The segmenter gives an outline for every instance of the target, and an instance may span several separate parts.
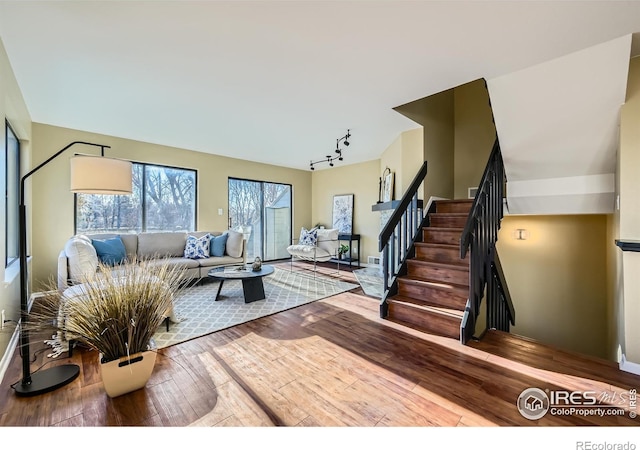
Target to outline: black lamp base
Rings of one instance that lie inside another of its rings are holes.
[[[17,396],[32,396],[46,393],[52,391],[69,383],[78,377],[80,370],[79,365],[67,364],[52,367],[44,370],[41,370],[31,374],[31,383],[25,384],[20,381],[13,387]]]

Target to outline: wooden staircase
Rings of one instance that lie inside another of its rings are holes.
[[[469,257],[460,260],[460,240],[473,200],[436,200],[435,213],[429,213],[429,226],[422,229],[422,241],[415,242],[415,257],[407,260],[407,274],[398,276],[398,294],[387,297],[388,309],[388,319],[431,334],[460,339],[460,326],[469,294]]]

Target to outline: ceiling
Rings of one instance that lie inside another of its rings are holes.
[[[507,181],[508,210],[513,214],[568,214],[613,213],[615,205],[615,179],[621,106],[625,103],[630,55],[632,51],[632,35],[627,35],[580,51],[493,79],[487,82],[496,127],[504,162]]]
[[[401,132],[419,126],[392,108],[480,78],[493,79],[640,30],[640,2],[594,1],[319,1],[0,1],[0,34],[33,121],[176,147],[307,170],[310,160],[320,160],[336,149],[336,141],[351,129],[351,145],[343,151],[344,165],[378,158]]]

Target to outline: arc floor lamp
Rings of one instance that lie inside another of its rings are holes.
[[[104,150],[109,146],[80,141],[74,141],[57,152],[23,176],[20,183],[19,224],[20,297],[21,305],[20,347],[21,351],[23,375],[21,381],[13,385],[16,395],[25,396],[33,396],[52,391],[73,381],[79,374],[79,366],[72,364],[57,365],[47,369],[40,370],[32,374],[30,367],[29,332],[26,326],[29,314],[28,303],[27,233],[25,196],[25,183],[28,178],[63,153],[69,148],[77,144],[100,147],[101,151],[100,156],[92,155],[75,155],[70,159],[71,165],[70,185],[72,192],[81,193],[126,195],[132,192],[132,163],[124,160],[104,157]]]

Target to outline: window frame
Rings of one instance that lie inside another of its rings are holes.
[[[20,231],[19,228],[19,213],[20,193],[21,171],[21,142],[8,120],[5,118],[5,216],[5,240],[4,259],[6,268],[20,260],[19,238]],[[15,230],[15,234],[16,256],[9,260],[10,223],[9,218],[10,207],[15,206],[15,222],[14,226]],[[17,151],[15,155],[16,160],[14,161],[16,171],[15,176],[15,180],[11,180],[10,176],[9,151],[9,134],[10,132],[17,144]],[[10,198],[9,193],[9,181],[14,182],[15,195],[15,199]]]
[[[266,252],[266,240],[264,235],[265,231],[264,224],[264,184],[274,184],[288,186],[290,194],[290,202],[289,233],[288,242],[292,242],[293,236],[294,208],[294,191],[292,183],[245,178],[233,176],[227,176],[227,205],[229,228],[231,229],[233,224],[231,222],[231,213],[229,189],[229,184],[231,180],[235,181],[255,183],[260,183],[261,197],[261,202],[262,202],[260,214],[260,219],[263,225],[261,237],[262,243],[261,247],[262,257]]]
[[[194,226],[194,230],[187,230],[187,232],[197,231],[198,227],[198,170],[190,168],[168,165],[153,163],[148,163],[135,161],[131,161],[133,166],[137,165],[142,167],[142,184],[143,188],[141,194],[140,205],[142,209],[141,214],[141,230],[135,233],[146,232],[147,229],[146,224],[147,213],[146,208],[146,167],[153,167],[165,169],[193,172],[194,176],[194,216],[193,220]],[[78,233],[78,193],[74,193],[74,235]],[[93,230],[86,231],[82,233],[105,233],[105,231]],[[82,194],[85,195],[101,195],[99,194]]]

